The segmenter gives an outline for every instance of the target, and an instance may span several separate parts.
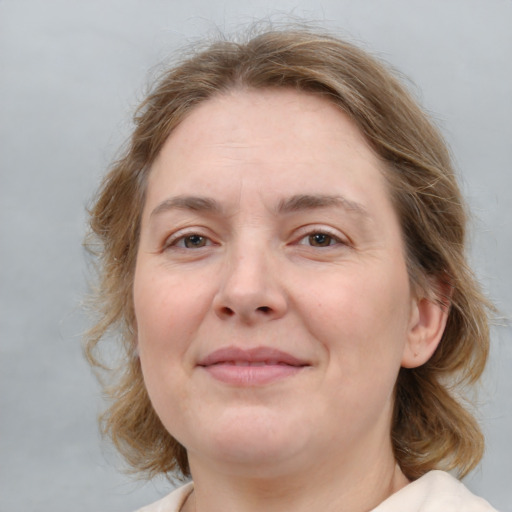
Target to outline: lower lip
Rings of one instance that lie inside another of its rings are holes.
[[[202,367],[210,376],[219,381],[236,386],[247,387],[267,384],[287,378],[298,374],[304,367],[299,366],[283,365],[240,366],[229,364],[218,364],[209,366]]]

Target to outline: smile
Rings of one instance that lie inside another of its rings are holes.
[[[305,361],[295,357],[288,353],[266,347],[260,347],[248,350],[235,347],[230,347],[218,350],[210,354],[200,361],[197,366],[205,371],[215,380],[238,387],[258,386],[272,383],[297,374],[310,365]]]
[[[285,364],[287,363],[282,363],[276,360],[272,360],[274,361],[253,361],[255,362],[247,361],[226,361],[222,363],[216,363],[219,364],[231,364],[235,366],[257,366],[274,365]]]

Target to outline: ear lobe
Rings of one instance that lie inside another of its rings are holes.
[[[450,309],[449,305],[436,300],[432,298],[423,297],[418,299],[413,300],[411,315],[411,321],[409,326],[408,335],[402,359],[402,367],[407,368],[415,368],[421,366],[429,360],[435,351],[440,342],[445,329]],[[450,298],[451,290],[446,293],[445,286],[440,285],[438,289],[443,288],[441,296]]]

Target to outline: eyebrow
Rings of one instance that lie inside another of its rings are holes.
[[[341,208],[349,212],[353,212],[365,218],[370,218],[370,214],[363,205],[340,195],[308,194],[299,194],[280,201],[277,210],[280,213],[290,213],[305,210],[318,209],[332,207]]]
[[[298,194],[279,201],[276,210],[278,214],[286,214],[300,211],[333,207],[341,208],[348,212],[356,214],[366,219],[370,218],[368,211],[363,205],[340,195],[310,194]],[[156,206],[149,216],[152,217],[171,210],[188,210],[200,212],[205,212],[218,214],[222,212],[222,208],[220,204],[212,198],[200,196],[176,196],[165,200]]]
[[[222,210],[218,202],[211,198],[198,196],[175,196],[164,201],[157,205],[150,214],[150,217],[160,214],[164,212],[176,209],[183,210],[189,210],[203,212],[219,213]]]

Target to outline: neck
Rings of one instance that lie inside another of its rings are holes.
[[[408,481],[394,461],[393,457],[385,457],[386,460],[378,459],[369,459],[367,463],[351,464],[345,466],[350,469],[345,471],[340,467],[333,468],[323,462],[318,463],[316,467],[309,467],[305,473],[288,473],[285,477],[281,475],[268,478],[260,476],[240,476],[235,472],[227,473],[220,470],[209,471],[204,467],[199,468],[191,466],[195,484],[195,489],[182,512],[224,512],[228,510],[236,510],[240,512],[281,512],[286,509],[301,512],[316,510],[324,512],[368,512],[392,494],[407,485]]]

